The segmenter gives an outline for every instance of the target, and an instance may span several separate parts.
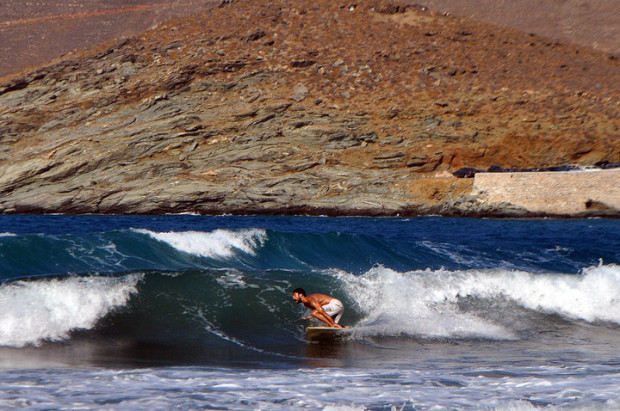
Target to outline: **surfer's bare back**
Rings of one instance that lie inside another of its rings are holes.
[[[340,328],[345,328],[339,324],[338,324],[344,311],[344,306],[341,301],[333,297],[327,295],[316,293],[306,295],[305,289],[298,288],[293,291],[293,299],[298,303],[296,304],[302,303],[308,308],[313,310],[310,315],[302,318],[303,319],[309,319],[313,317],[318,319],[326,323],[331,327]]]

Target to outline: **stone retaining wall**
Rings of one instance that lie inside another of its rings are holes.
[[[481,201],[491,206],[495,205],[499,206],[508,204],[535,213],[566,215],[583,213],[620,214],[620,168],[610,170],[598,170],[555,172],[482,173],[475,174],[473,194],[478,195]]]

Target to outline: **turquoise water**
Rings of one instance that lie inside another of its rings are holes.
[[[278,217],[126,216],[0,216],[0,404],[4,407],[61,408],[224,408],[235,409],[338,408],[364,409],[497,408],[526,409],[539,406],[619,408],[620,402],[620,220],[482,220],[429,217],[406,219]],[[304,335],[303,307],[294,304],[290,294],[295,287],[333,295],[345,302],[346,310],[342,322],[354,328],[346,340],[330,344],[308,342]]]

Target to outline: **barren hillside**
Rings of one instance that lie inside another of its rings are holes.
[[[287,2],[231,1],[193,17],[170,21],[140,35],[84,52],[74,52],[46,66],[7,80],[0,87],[0,134],[2,141],[0,172],[0,209],[6,212],[151,212],[365,214],[473,213],[468,198],[472,180],[454,178],[451,173],[463,167],[487,168],[492,165],[518,168],[620,161],[620,106],[619,102],[620,62],[613,55],[400,3],[368,1],[354,3],[324,0]]]

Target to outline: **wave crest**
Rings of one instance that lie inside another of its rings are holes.
[[[524,325],[538,321],[531,311],[546,315],[558,315],[568,320],[574,320],[620,324],[620,266],[611,264],[587,268],[580,274],[539,274],[501,269],[491,270],[467,270],[463,271],[429,270],[400,273],[381,266],[375,267],[360,277],[344,272],[337,272],[336,276],[342,281],[344,290],[357,304],[364,317],[360,324],[359,332],[371,335],[414,335],[433,338],[440,337],[488,338],[493,339],[513,339]]]
[[[265,230],[255,229],[250,229],[235,231],[220,229],[209,232],[188,231],[184,232],[155,232],[144,229],[135,229],[136,232],[147,235],[159,241],[163,242],[180,251],[190,254],[202,257],[215,258],[227,258],[231,257],[238,251],[255,256],[256,249],[264,244],[267,235]]]
[[[137,284],[143,275],[134,274],[123,277],[73,277],[32,281],[22,281],[5,284],[0,287],[0,346],[22,347],[29,345],[38,345],[44,341],[57,341],[67,338],[70,332],[79,329],[92,329],[98,321],[115,308],[125,305],[133,294],[137,292]]]

